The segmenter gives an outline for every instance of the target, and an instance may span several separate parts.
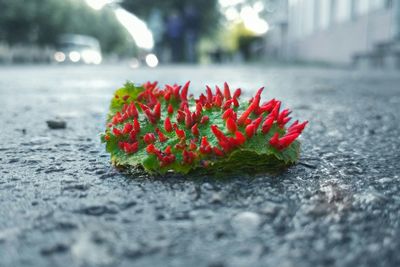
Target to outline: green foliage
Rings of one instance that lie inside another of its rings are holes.
[[[114,95],[115,97],[111,100],[109,118],[110,118],[115,115],[116,112],[121,110],[126,101],[123,100],[123,96],[129,95],[131,100],[135,100],[139,94],[143,91],[143,88],[139,86],[135,86],[132,82],[126,82],[124,86],[116,91]]]

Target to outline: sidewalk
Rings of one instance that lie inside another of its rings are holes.
[[[0,243],[0,266],[276,266],[400,266],[400,214],[400,137],[400,75],[396,72],[357,72],[349,70],[301,68],[228,67],[224,66],[195,67],[185,66],[135,70],[116,66],[82,67],[47,66],[0,67]],[[211,178],[199,179],[165,177],[154,180],[142,174],[137,177],[127,177],[112,167],[98,136],[103,129],[109,101],[114,90],[128,79],[139,82],[158,80],[162,84],[192,80],[192,86],[202,91],[204,85],[222,84],[226,80],[234,87],[240,86],[248,97],[261,86],[266,86],[264,98],[277,97],[293,110],[293,117],[311,121],[302,138],[302,162],[277,176],[235,177],[228,181],[216,181]],[[58,117],[67,122],[66,130],[49,130],[45,121]]]

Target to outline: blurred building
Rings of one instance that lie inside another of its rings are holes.
[[[269,21],[273,26],[267,38],[268,44],[267,53],[282,59],[318,62],[324,62],[338,64],[354,64],[359,66],[396,68],[400,68],[400,1],[396,0],[290,0],[286,1],[276,1],[279,5]]]

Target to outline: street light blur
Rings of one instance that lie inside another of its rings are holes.
[[[234,24],[238,24],[243,23],[245,28],[253,33],[258,36],[263,35],[267,33],[269,29],[269,25],[267,21],[260,16],[260,14],[264,9],[264,4],[260,1],[256,2],[252,5],[243,0],[219,0],[220,7],[229,23]]]
[[[69,59],[73,62],[75,63],[80,61],[81,57],[80,53],[76,51],[71,51],[68,55]]]
[[[59,52],[56,52],[54,55],[54,59],[57,60],[55,61],[60,63],[65,61],[66,59],[66,57],[65,53],[61,52],[57,51]]]
[[[250,6],[246,6],[241,9],[240,16],[243,21],[245,27],[249,30],[253,32],[257,35],[262,35],[268,32],[269,28],[268,22],[259,17],[257,10]]]
[[[114,3],[117,1],[113,0],[86,0],[86,3],[92,8],[96,10],[100,10],[105,6],[108,4]]]
[[[153,36],[151,32],[148,28],[145,22],[141,20],[133,14],[120,7],[116,7],[114,12],[119,22],[124,26],[131,36],[139,48],[144,48],[142,49],[150,50],[154,47],[154,43]]]
[[[99,10],[103,8],[108,5],[112,7],[115,15],[120,24],[125,28],[130,35],[137,46],[137,47],[146,51],[151,51],[154,47],[154,40],[152,32],[148,28],[146,23],[133,14],[129,12],[117,4],[122,1],[120,0],[86,0],[86,2],[92,9]],[[151,53],[145,57],[145,63],[150,67],[156,67],[159,62],[157,56]],[[139,64],[134,64],[135,67]],[[83,57],[84,61],[86,59]]]
[[[152,68],[156,67],[158,64],[158,59],[156,55],[151,53],[152,54],[148,54],[145,59],[147,65]]]

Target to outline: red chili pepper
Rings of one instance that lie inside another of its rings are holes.
[[[131,144],[129,143],[125,143],[124,146],[124,151],[128,154],[136,153],[137,152],[139,147],[139,143],[137,142],[135,142]]]
[[[297,120],[295,123],[291,125],[288,129],[288,134],[290,133],[294,133],[296,132],[301,133],[304,129],[305,127],[308,123],[308,121],[306,121],[300,124],[299,125]]]
[[[144,109],[144,113],[148,119],[150,123],[155,124],[156,122],[156,118],[153,113],[150,109],[146,109],[145,111]]]
[[[219,86],[216,85],[215,88],[215,95],[217,95],[221,98],[221,102],[223,98],[224,97],[219,87]]]
[[[277,133],[275,133],[269,141],[269,144],[274,147],[278,147],[279,143],[279,134]]]
[[[114,125],[120,123],[121,121],[121,116],[120,112],[116,112],[116,113],[113,118],[112,121],[112,122]]]
[[[232,150],[234,148],[235,144],[235,140],[232,138],[229,138],[225,139],[220,139],[218,142],[218,143],[222,149],[226,152],[228,152]]]
[[[160,120],[161,112],[161,104],[160,102],[156,102],[158,103],[154,106],[153,113],[153,117],[158,120],[159,118]]]
[[[137,134],[134,130],[132,131],[131,131],[129,135],[129,139],[132,141],[136,141],[136,138]]]
[[[257,132],[259,125],[260,125],[263,118],[264,117],[260,116],[259,117],[254,120],[253,120],[252,124],[253,124],[255,128],[255,132]]]
[[[172,91],[167,91],[164,95],[164,99],[167,101],[169,101],[171,97],[172,93]]]
[[[249,139],[250,138],[254,135],[255,131],[255,127],[254,124],[251,124],[247,125],[245,129],[246,135]]]
[[[239,88],[235,90],[233,97],[235,99],[239,97],[240,97],[241,93],[241,89]]]
[[[159,128],[156,128],[155,130],[159,138],[160,143],[161,142],[164,142],[169,139],[164,135],[165,134],[161,132]]]
[[[203,116],[201,119],[200,124],[205,124],[209,122],[209,117],[207,116]]]
[[[168,145],[165,149],[164,152],[167,154],[171,154],[172,153],[171,148],[172,147]]]
[[[150,144],[155,142],[156,140],[155,135],[152,133],[147,133],[143,136],[143,140],[146,144]]]
[[[226,100],[230,100],[231,98],[231,94],[229,86],[226,81],[224,84],[224,96]]]
[[[207,102],[204,106],[204,107],[206,110],[210,110],[212,107],[212,102],[210,103]]]
[[[281,102],[280,101],[276,101],[275,104],[274,108],[273,109],[269,115],[270,116],[272,116],[275,120],[278,119],[279,111],[281,104]]]
[[[139,133],[141,128],[140,125],[140,124],[137,118],[134,118],[133,124],[133,128],[135,132]]]
[[[181,88],[182,87],[175,84],[173,87],[173,91],[174,95],[177,100],[180,100],[180,96],[179,92]]]
[[[199,134],[198,124],[196,123],[192,126],[191,130],[192,134],[196,136],[200,135]]]
[[[216,125],[211,125],[211,127],[210,127],[213,133],[217,138],[219,140],[227,140],[227,138],[222,131],[220,131]]]
[[[263,124],[262,125],[262,133],[264,134],[268,133],[272,126],[274,121],[274,117],[272,116],[267,116],[267,117]]]
[[[182,122],[185,120],[185,116],[186,116],[184,112],[182,110],[178,110],[177,113],[176,118],[177,122],[181,123]]]
[[[230,100],[227,100],[224,104],[222,108],[225,110],[230,108],[232,104],[234,101],[233,99],[228,99]]]
[[[189,108],[188,103],[187,101],[184,101],[180,103],[179,109],[184,111]]]
[[[245,143],[246,139],[244,135],[239,131],[236,131],[235,134],[235,141],[237,145],[243,145],[241,144]]]
[[[289,110],[290,109],[286,109],[284,110],[279,114],[277,118],[277,122],[279,125],[283,125],[284,123],[285,118],[291,113]]]
[[[183,87],[181,91],[180,97],[182,99],[180,100],[187,101],[187,96],[189,85],[190,85],[190,81],[188,81]]]
[[[195,154],[193,152],[185,150],[182,151],[183,163],[186,164],[192,164],[195,158]]]
[[[222,97],[218,94],[215,96],[214,103],[215,106],[220,108],[222,105]]]
[[[134,102],[133,102],[129,105],[128,112],[130,117],[134,117],[134,118],[138,117],[138,112],[136,106]]]
[[[201,103],[203,105],[205,105],[207,102],[207,97],[202,93],[201,95],[200,93],[199,99],[197,101]]]
[[[221,156],[220,157],[224,156],[223,150],[222,152],[219,148],[215,147],[213,147],[214,154],[217,156]]]
[[[207,100],[207,102],[211,104],[213,101],[213,94],[211,88],[208,86],[206,86]]]
[[[237,126],[235,121],[230,117],[226,120],[226,127],[231,133],[235,133],[237,130]]]
[[[289,146],[300,134],[300,133],[296,132],[298,133],[293,133],[289,135],[286,135],[279,139],[279,143],[278,147],[279,149],[283,149]]]
[[[250,105],[249,106],[242,114],[239,118],[238,121],[238,125],[244,125],[250,114],[258,107],[259,99],[254,98]]]
[[[113,131],[113,134],[117,137],[122,135],[122,133],[119,129],[114,127],[112,131]]]
[[[227,119],[230,117],[232,117],[233,113],[234,112],[232,108],[228,108],[224,113],[223,112],[222,119],[226,120]]]
[[[122,131],[123,134],[128,134],[132,131],[133,127],[133,125],[129,123],[126,123]]]
[[[128,119],[128,114],[127,113],[124,113],[121,115],[120,122],[126,121],[124,120]]]
[[[252,120],[249,118],[247,118],[244,123],[244,126],[248,126],[247,125],[252,123]]]
[[[189,149],[193,151],[197,149],[197,145],[196,144],[194,141],[195,140],[191,140],[189,145]]]
[[[259,88],[256,94],[255,98],[259,98],[258,99],[259,102],[262,93],[264,89],[264,87],[260,87],[262,88]]]
[[[169,116],[168,118],[167,116],[164,122],[164,128],[166,132],[172,132],[173,129],[172,126]]]
[[[147,110],[151,109],[146,105],[140,102],[138,102],[139,105],[143,112],[146,110]]]
[[[264,104],[260,107],[258,111],[258,115],[259,115],[265,112],[271,112],[273,108],[274,108],[276,104],[276,100],[274,99],[273,99],[268,102]]]
[[[285,124],[291,120],[291,117],[286,117],[281,120],[283,121],[280,121],[279,127],[282,128],[283,128]]]
[[[196,104],[196,114],[200,115],[202,113],[203,107],[202,103],[198,102]]]
[[[288,130],[298,125],[299,123],[299,121],[298,120],[294,121],[291,125],[292,126],[289,126]]]
[[[211,153],[211,149],[212,150],[210,145],[208,141],[206,136],[203,136],[201,140],[200,148],[200,152],[204,154],[208,154]]]
[[[146,148],[146,152],[150,154],[155,154],[156,150],[155,146],[153,145],[155,144],[149,144]]]
[[[180,150],[182,150],[186,148],[186,143],[181,141],[181,142],[176,144],[175,147],[175,149]]]
[[[191,112],[191,117],[192,123],[193,123],[199,120],[199,119],[201,115],[201,114],[196,113],[198,112],[193,112],[192,114]]]
[[[121,141],[119,142],[118,143],[118,147],[122,150],[126,149],[125,148],[125,144],[126,142]]]
[[[160,166],[163,167],[164,167],[174,162],[175,160],[175,156],[174,154],[170,154],[170,155],[163,156],[160,161]]]
[[[193,120],[192,119],[191,113],[188,108],[186,108],[185,113],[185,125],[187,129],[190,129],[191,128],[193,124]]]
[[[172,105],[170,104],[169,103],[167,110],[168,114],[171,114],[169,115],[173,114],[174,110]]]
[[[176,126],[175,128],[175,132],[179,139],[185,139],[186,137],[185,131],[180,129]],[[174,126],[176,125],[175,123]]]
[[[128,105],[127,104],[123,104],[122,111],[122,113],[125,113],[128,107]]]
[[[152,154],[156,155],[159,160],[160,160],[164,157],[163,156],[160,150],[156,148],[154,144],[150,144],[146,147],[146,151],[148,154]]]

